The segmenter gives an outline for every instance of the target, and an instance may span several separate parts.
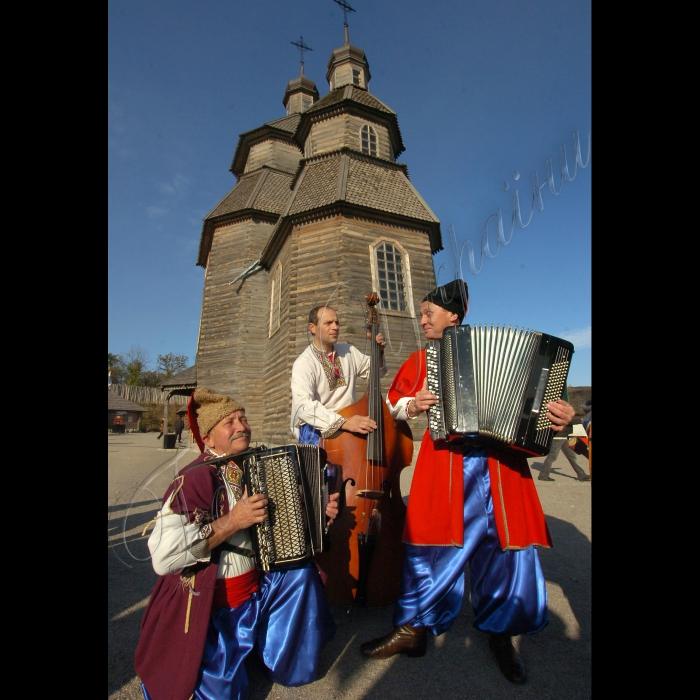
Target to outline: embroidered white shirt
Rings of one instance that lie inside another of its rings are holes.
[[[296,438],[299,438],[299,427],[303,422],[320,430],[323,435],[327,437],[340,427],[345,420],[336,412],[356,402],[356,388],[358,379],[365,379],[369,377],[371,358],[358,350],[353,345],[345,343],[334,344],[335,355],[333,365],[326,355],[311,344],[298,356],[293,365],[291,378],[292,406],[290,427]],[[383,377],[387,372],[386,361],[384,357],[378,374]],[[335,368],[339,371],[336,377]]]

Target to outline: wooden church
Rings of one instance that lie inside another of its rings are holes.
[[[347,24],[344,44],[332,51],[326,76],[330,90],[323,98],[304,72],[302,60],[300,75],[288,83],[283,99],[287,114],[240,135],[230,170],[238,182],[204,220],[197,263],[206,269],[196,361],[197,385],[233,395],[243,402],[256,439],[270,445],[290,442],[291,364],[311,341],[307,329],[309,310],[324,303],[337,310],[341,323],[339,342],[349,342],[369,354],[366,336],[368,312],[365,299],[373,290],[379,294],[380,329],[388,339],[386,353],[388,372],[382,383],[384,395],[401,363],[424,342],[417,320],[421,300],[435,284],[432,256],[443,247],[439,220],[411,183],[406,165],[396,160],[405,149],[395,111],[369,92],[370,72],[365,51],[350,44]]]

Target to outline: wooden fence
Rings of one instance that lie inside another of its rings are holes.
[[[134,386],[123,384],[117,384],[113,383],[109,388],[114,392],[124,398],[138,404],[147,403],[163,403],[166,393],[157,388],[153,387]],[[170,397],[169,404],[186,404],[190,397],[175,395]]]

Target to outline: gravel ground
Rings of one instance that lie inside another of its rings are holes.
[[[400,656],[381,661],[365,660],[358,651],[359,644],[391,630],[392,608],[362,609],[331,608],[338,627],[335,638],[322,653],[319,681],[300,688],[287,688],[270,682],[256,661],[249,664],[250,700],[298,698],[352,700],[367,698],[382,700],[417,698],[433,692],[447,698],[481,699],[520,698],[543,700],[582,700],[591,698],[591,483],[578,482],[566,458],[560,452],[552,472],[553,482],[535,482],[554,541],[554,548],[538,550],[548,585],[550,623],[540,634],[515,639],[528,671],[527,683],[515,687],[502,676],[488,648],[486,637],[471,626],[473,616],[467,595],[461,613],[449,631],[437,638],[429,637],[427,656],[415,660]],[[133,657],[138,639],[140,619],[157,578],[151,567],[142,530],[157,511],[166,486],[177,471],[197,456],[196,449],[164,450],[155,433],[126,435],[108,434],[108,699],[113,700],[142,700],[139,680],[133,671]],[[409,492],[411,467],[402,472],[402,490]],[[534,477],[538,474],[543,458],[529,460]],[[579,463],[588,471],[587,460],[578,456]]]

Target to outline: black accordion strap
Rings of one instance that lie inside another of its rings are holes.
[[[227,542],[224,542],[218,546],[223,550],[236,553],[242,555],[250,557],[254,557],[255,555],[254,551],[249,549],[244,548],[233,545]]]

